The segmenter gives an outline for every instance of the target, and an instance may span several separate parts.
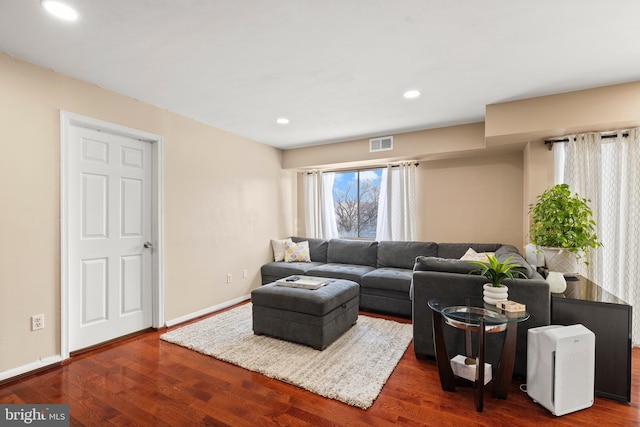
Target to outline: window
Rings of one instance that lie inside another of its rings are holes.
[[[374,239],[376,235],[378,208],[381,178],[383,169],[375,169],[354,171],[336,172],[332,191],[334,203],[337,226],[340,238],[361,238]]]

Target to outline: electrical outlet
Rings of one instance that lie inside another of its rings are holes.
[[[228,284],[232,282],[232,275],[233,274],[229,273],[227,275],[227,282]]]
[[[243,272],[243,277],[245,280],[248,276],[248,272],[247,269],[244,269]]]
[[[32,331],[38,330],[44,328],[44,314],[37,314],[39,315],[35,315],[31,316],[31,327]]]

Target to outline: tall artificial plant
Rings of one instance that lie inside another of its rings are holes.
[[[563,248],[579,257],[585,254],[587,250],[602,246],[598,239],[595,229],[595,223],[592,212],[588,204],[591,201],[576,194],[572,194],[567,184],[559,184],[549,189],[539,196],[536,205],[530,205],[529,213],[531,214],[530,233],[531,242],[540,247]]]
[[[481,267],[480,269],[472,271],[471,273],[479,274],[485,277],[493,287],[500,287],[505,279],[513,279],[519,276],[526,277],[526,275],[520,271],[515,269],[522,265],[515,263],[508,263],[512,259],[511,255],[502,262],[498,261],[496,257],[492,255],[488,255],[488,262],[474,261],[469,261]]]

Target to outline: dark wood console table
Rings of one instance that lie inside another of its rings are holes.
[[[563,294],[551,294],[551,323],[561,325],[581,324],[593,332],[596,340],[595,391],[596,395],[630,403],[631,397],[631,359],[632,307],[624,301],[584,277],[578,277],[578,280],[567,280],[567,288]]]

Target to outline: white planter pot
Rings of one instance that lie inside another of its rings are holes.
[[[563,293],[566,289],[567,285],[563,273],[554,271],[550,271],[547,276],[546,280],[549,284],[551,294],[552,293]]]
[[[508,287],[504,285],[497,287],[492,286],[489,282],[483,285],[483,299],[486,304],[495,305],[499,301],[508,300]]]
[[[574,275],[578,273],[578,262],[574,253],[562,248],[540,247],[544,254],[546,265],[549,271],[558,272]]]

